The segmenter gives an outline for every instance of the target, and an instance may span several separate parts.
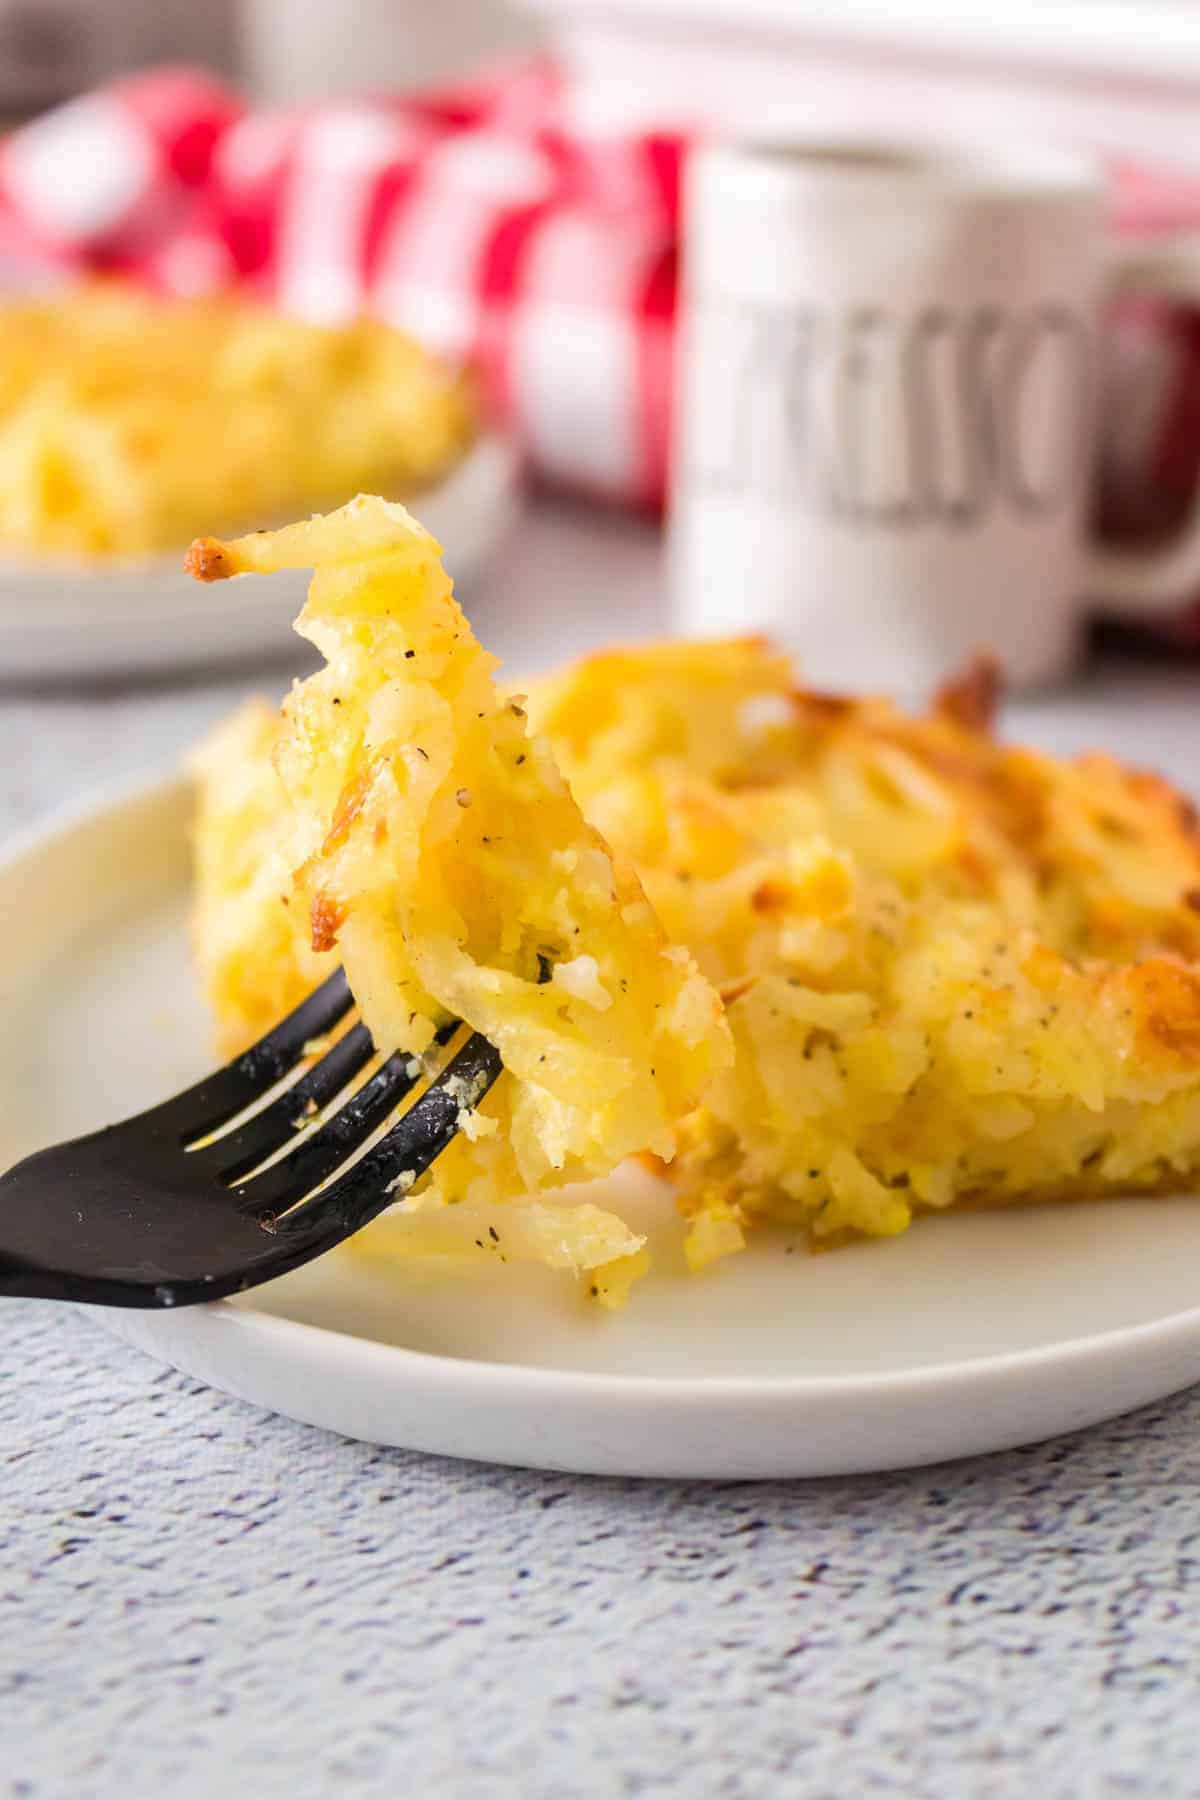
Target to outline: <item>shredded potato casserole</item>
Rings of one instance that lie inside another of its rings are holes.
[[[318,570],[300,625],[329,666],[295,689],[279,718],[258,704],[227,723],[199,757],[196,946],[227,1048],[257,1036],[340,958],[380,1050],[426,1051],[438,1022],[458,1016],[498,1044],[507,1071],[430,1174],[366,1235],[380,1255],[476,1253],[481,1222],[503,1207],[512,1254],[580,1272],[597,1298],[618,1305],[648,1260],[640,1238],[612,1214],[553,1191],[640,1152],[673,1181],[693,1269],[738,1250],[761,1222],[803,1231],[815,1247],[903,1232],[915,1214],[960,1206],[1177,1189],[1200,1168],[1200,839],[1191,807],[1163,782],[1096,753],[1067,761],[997,741],[990,729],[992,681],[982,665],[914,718],[884,700],[837,698],[804,689],[787,658],[763,642],[667,643],[597,655],[535,684],[525,700],[502,691],[451,596],[434,544],[400,508],[364,499],[321,521],[231,544],[196,544],[191,565],[207,577],[302,563]]]
[[[465,450],[475,432],[474,403],[464,379],[401,332],[366,318],[335,328],[309,323],[242,300],[171,301],[122,284],[96,282],[0,305],[0,548],[14,554],[91,562],[181,550],[196,532],[216,524],[229,528],[335,503],[366,485],[404,496],[440,478]]]

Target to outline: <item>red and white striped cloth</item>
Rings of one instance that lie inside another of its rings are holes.
[[[0,143],[0,268],[121,271],[171,292],[195,295],[238,285],[306,315],[335,321],[368,307],[481,371],[492,408],[522,443],[534,468],[556,481],[637,505],[657,507],[665,489],[683,133],[605,125],[594,91],[583,93],[552,62],[537,60],[435,93],[256,111],[203,72],[173,68],[145,74],[60,107]],[[1162,336],[1137,358],[1140,405],[1122,409],[1167,486],[1190,480],[1200,420],[1166,375],[1175,360]],[[1147,233],[1200,224],[1200,182],[1114,166],[1115,219],[1122,231]],[[1163,439],[1165,417],[1178,427]]]
[[[75,101],[14,132],[0,147],[0,262],[128,273],[174,293],[199,294],[238,284],[306,316],[335,321],[367,307],[481,371],[491,406],[520,439],[533,465],[556,480],[637,504],[658,505],[664,490],[681,138],[590,133],[571,118],[571,89],[554,66],[539,60],[483,81],[428,95],[254,111],[209,77],[186,70],[160,70]]]

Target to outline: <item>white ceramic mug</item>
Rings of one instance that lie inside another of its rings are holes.
[[[1106,240],[1104,187],[1097,165],[1065,151],[804,144],[723,144],[698,151],[689,167],[683,309],[671,515],[672,581],[678,627],[693,636],[763,629],[792,647],[814,683],[909,690],[940,678],[978,647],[993,649],[1016,685],[1050,681],[1067,673],[1077,654],[1085,606],[1141,615],[1175,606],[1200,584],[1200,510],[1177,542],[1151,553],[1113,553],[1089,539],[1100,314],[1116,290],[1200,298],[1200,255],[1182,243],[1118,250]]]

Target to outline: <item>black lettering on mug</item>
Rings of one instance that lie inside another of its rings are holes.
[[[840,494],[833,500],[837,512],[858,522],[902,526],[914,523],[920,511],[912,464],[898,471],[888,468],[880,450],[891,438],[890,424],[894,425],[904,406],[903,382],[895,347],[896,321],[884,309],[864,308],[851,313],[846,322],[838,371],[834,406],[836,462],[841,478]]]
[[[996,423],[988,372],[988,351],[1004,324],[1003,315],[994,307],[979,307],[960,317],[941,305],[922,309],[912,321],[906,343],[906,372],[909,403],[907,454],[913,464],[923,519],[958,529],[974,527],[989,509],[994,496]]]
[[[903,315],[882,307],[859,307],[839,316],[817,307],[758,307],[732,301],[706,305],[699,324],[706,370],[691,438],[689,480],[708,491],[759,497],[877,528],[905,529],[920,525],[963,530],[976,526],[998,505],[1030,518],[1047,518],[1071,503],[1084,470],[1091,388],[1091,338],[1086,323],[1064,306],[1045,304],[1011,312],[992,304],[956,309],[937,303]]]
[[[1044,305],[1012,321],[1002,378],[996,383],[1001,422],[997,435],[998,467],[1008,498],[1017,510],[1040,518],[1054,514],[1071,498],[1081,474],[1087,426],[1086,410],[1090,384],[1090,346],[1087,332],[1075,314],[1060,306]],[[1041,442],[1044,427],[1051,435],[1049,443]],[[1044,458],[1040,467],[1036,459],[1040,448]]]

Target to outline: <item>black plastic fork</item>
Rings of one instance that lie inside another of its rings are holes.
[[[476,1104],[501,1073],[500,1055],[484,1037],[471,1034],[384,1135],[362,1148],[428,1074],[423,1060],[392,1055],[334,1106],[375,1055],[371,1037],[362,1023],[354,1023],[314,1061],[314,1045],[345,1021],[355,1002],[340,969],[265,1037],[228,1065],[172,1099],[117,1125],[29,1156],[0,1179],[0,1294],[129,1307],[171,1307],[210,1301],[275,1278],[340,1244],[401,1197],[452,1140],[464,1109]],[[452,1022],[438,1034],[437,1047],[444,1052],[462,1027]]]

